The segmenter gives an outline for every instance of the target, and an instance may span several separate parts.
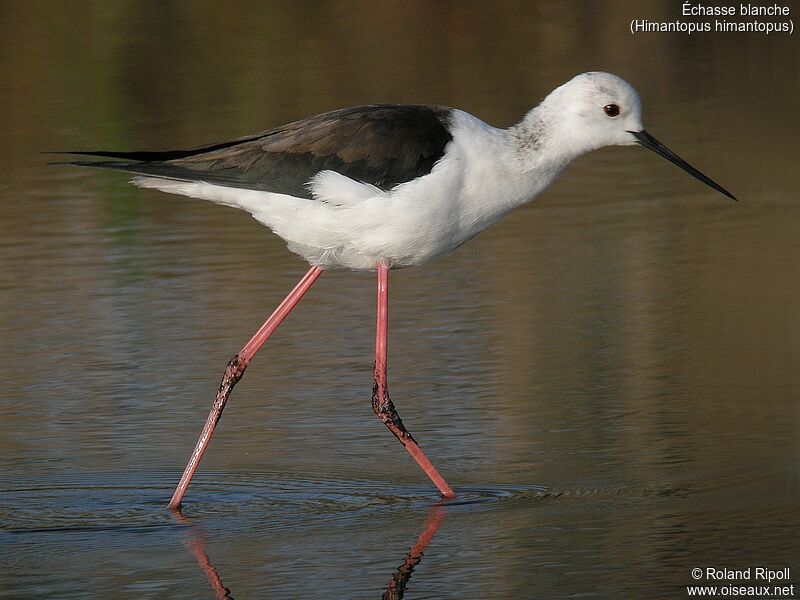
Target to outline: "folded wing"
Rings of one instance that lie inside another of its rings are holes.
[[[331,170],[361,182],[368,183],[385,190],[428,173],[442,156],[452,137],[448,129],[450,108],[430,105],[369,105],[337,110],[301,120],[252,136],[192,149],[157,152],[127,152],[97,151],[72,153],[121,159],[112,161],[73,161],[68,164],[114,169],[147,176],[185,181],[199,181],[236,188],[260,190],[310,198],[306,185],[319,171]]]

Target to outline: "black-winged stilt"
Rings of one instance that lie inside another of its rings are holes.
[[[461,110],[429,105],[371,105],[338,110],[305,119],[255,135],[188,150],[153,152],[73,152],[123,160],[69,163],[133,172],[135,185],[208,200],[245,210],[287,242],[289,249],[305,258],[312,267],[248,343],[229,361],[210,414],[169,505],[177,509],[205,450],[231,391],[242,376],[251,359],[327,267],[377,271],[378,290],[373,409],[446,498],[455,495],[404,426],[387,392],[388,270],[418,265],[458,247],[515,208],[536,198],[572,160],[589,151],[609,145],[642,145],[667,159],[729,198],[735,197],[666,148],[642,128],[640,98],[632,86],[613,74],[593,72],[579,75],[553,91],[518,124],[508,129],[497,129]]]

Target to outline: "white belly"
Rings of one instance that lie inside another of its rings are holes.
[[[464,229],[460,219],[461,183],[444,171],[436,170],[422,179],[399,186],[390,192],[383,192],[333,173],[317,178],[312,186],[314,200],[298,202],[295,198],[269,202],[270,206],[252,212],[253,216],[287,241],[289,248],[313,264],[324,267],[337,267],[370,271],[379,262],[395,268],[419,265],[451,250],[475,234]]]
[[[440,163],[431,173],[421,179],[406,183],[387,193],[332,172],[324,172],[316,177],[311,186],[314,198],[310,200],[286,195],[214,185],[202,182],[187,182],[141,177],[134,180],[137,185],[208,200],[245,210],[287,242],[289,249],[305,258],[309,263],[327,268],[335,267],[371,271],[379,261],[395,269],[421,264],[455,248],[477,233],[474,222],[463,208],[463,185],[460,172]]]

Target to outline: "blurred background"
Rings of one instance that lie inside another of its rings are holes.
[[[511,126],[555,86],[588,69],[615,72],[639,89],[648,131],[741,199],[735,204],[648,151],[611,147],[578,159],[545,194],[445,258],[391,276],[390,390],[405,423],[461,498],[443,506],[438,529],[407,588],[406,598],[682,598],[693,567],[800,567],[797,562],[800,388],[800,220],[797,149],[800,58],[796,39],[784,34],[630,33],[630,20],[673,21],[681,18],[681,1],[551,2],[5,2],[0,7],[0,354],[4,360],[0,390],[0,556],[3,597],[215,597],[301,597],[374,598],[380,595],[437,504],[435,490],[370,411],[375,281],[366,273],[328,272],[260,353],[235,391],[185,502],[183,521],[164,509],[207,413],[225,365],[306,269],[278,238],[242,212],[129,186],[126,175],[52,166],[48,150],[185,148],[250,134],[325,110],[366,103],[435,103],[462,108],[497,126]]]

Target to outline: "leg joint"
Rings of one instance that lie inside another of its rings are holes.
[[[390,398],[385,385],[381,385],[376,378],[373,388],[372,401],[373,410],[377,416],[405,446],[406,439],[416,443],[412,436],[405,427]]]
[[[227,395],[242,377],[247,366],[247,362],[242,359],[239,354],[235,354],[228,362],[219,388],[219,395]]]

